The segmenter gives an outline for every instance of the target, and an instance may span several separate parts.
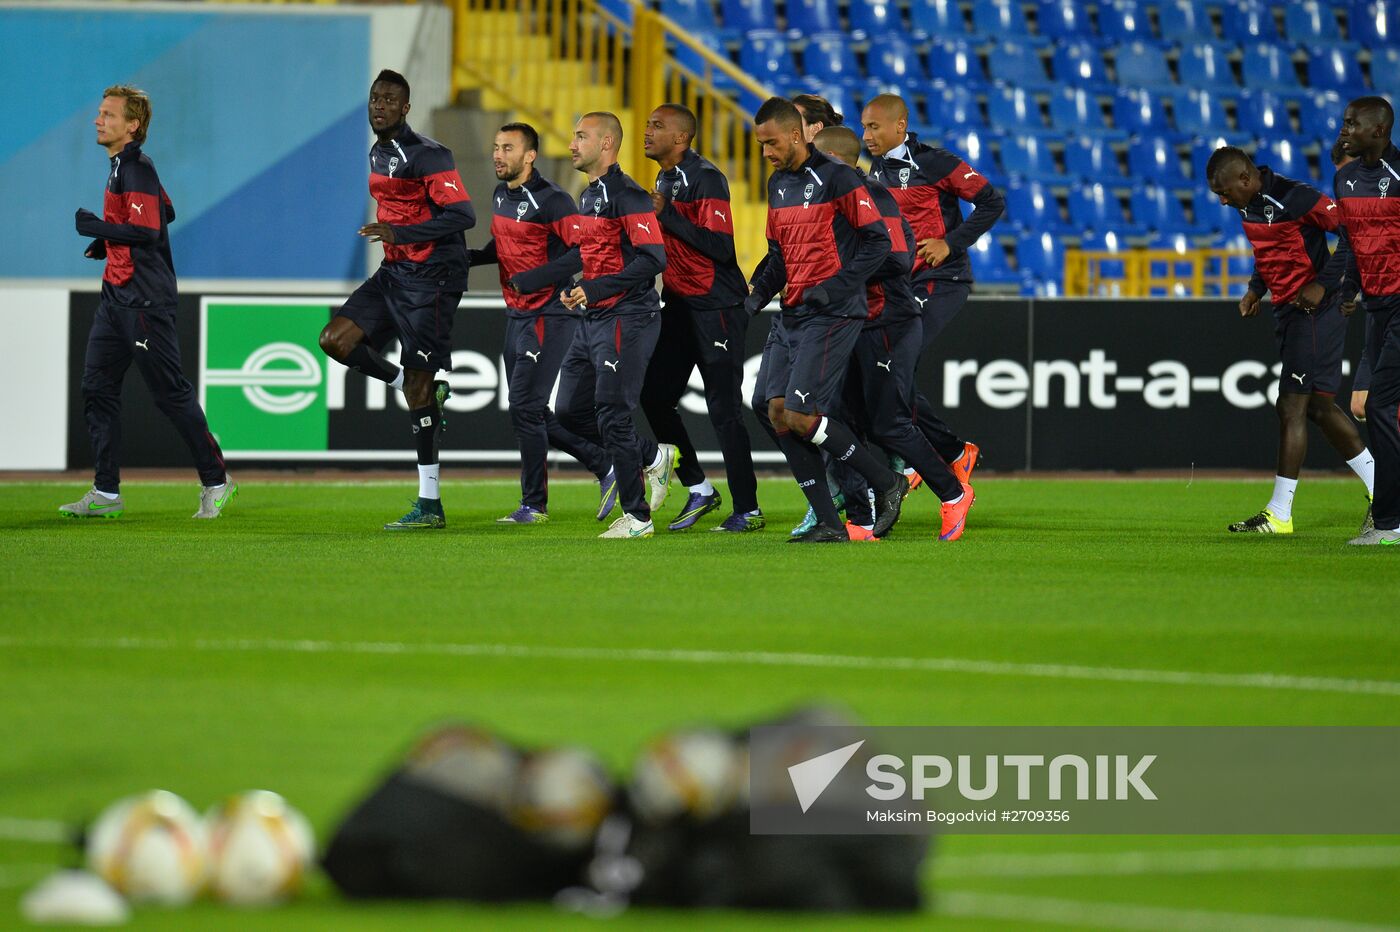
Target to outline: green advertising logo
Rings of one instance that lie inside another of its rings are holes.
[[[330,305],[286,303],[264,304],[209,300],[202,307],[201,390],[208,421],[226,454],[290,451],[326,451],[328,443],[327,366],[318,344],[319,335],[329,318]]]

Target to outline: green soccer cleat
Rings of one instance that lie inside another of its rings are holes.
[[[124,504],[120,496],[114,500],[110,500],[99,494],[93,489],[89,489],[82,498],[75,502],[61,505],[58,510],[61,515],[68,518],[118,518],[123,514]]]
[[[441,428],[446,431],[445,405],[447,400],[453,395],[448,383],[444,380],[435,380],[432,384],[435,403]]]
[[[1258,514],[1229,526],[1228,530],[1233,533],[1292,534],[1294,529],[1291,517],[1285,521],[1280,521],[1266,508]]]
[[[802,521],[790,531],[790,536],[796,538],[804,535],[816,525],[818,520],[815,512],[810,505]],[[839,516],[845,513],[845,500],[843,492],[836,492],[833,497],[833,503]]]
[[[1358,532],[1358,537],[1363,537],[1375,529],[1373,514],[1373,502],[1372,497],[1368,494],[1367,499],[1368,504],[1365,516],[1362,524]]]
[[[398,520],[384,525],[384,530],[408,530],[441,529],[446,527],[445,515],[440,501],[418,498],[410,511]]]
[[[232,477],[226,474],[224,484],[220,487],[201,487],[201,492],[199,509],[192,517],[198,519],[212,519],[220,517],[224,508],[237,496],[238,488]]]
[[[1348,545],[1359,546],[1400,546],[1400,530],[1389,530],[1372,528],[1372,529],[1348,541]]]

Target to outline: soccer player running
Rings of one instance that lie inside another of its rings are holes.
[[[862,408],[871,440],[911,465],[942,501],[939,540],[952,541],[960,538],[975,497],[971,486],[958,480],[947,465],[913,424],[911,404],[914,373],[922,345],[920,316],[908,277],[913,263],[913,232],[886,186],[860,174],[887,228],[892,250],[879,270],[869,280],[866,291],[868,313],[847,374],[846,397]],[[819,131],[814,142],[817,150],[858,170],[861,141],[848,127],[834,126]],[[870,527],[859,521],[848,521],[846,528],[852,539],[873,539],[873,515],[869,515]],[[869,509],[862,494],[847,502],[851,512]]]
[[[641,405],[658,439],[677,446],[682,456],[676,473],[689,490],[688,500],[667,529],[678,532],[694,526],[702,516],[722,506],[722,496],[706,476],[676,408],[697,365],[704,384],[707,409],[720,444],[734,512],[713,530],[739,533],[763,529],[765,521],[759,506],[749,436],[743,421],[742,383],[748,315],[743,306],[749,289],[737,264],[728,181],[721,170],[690,147],[698,130],[694,113],[683,105],[667,103],[655,109],[648,118],[644,138],[645,153],[660,168],[651,198],[661,227],[668,262],[663,277],[661,328],[642,390]]]
[[[674,445],[652,443],[639,438],[633,421],[643,381],[660,329],[660,303],[654,280],[668,265],[661,232],[650,196],[616,164],[624,133],[615,113],[594,111],[579,119],[569,147],[573,165],[590,180],[579,199],[583,280],[561,298],[567,308],[583,310],[584,318],[562,364],[557,400],[561,422],[576,433],[597,429],[614,466],[623,514],[599,537],[613,539],[649,537],[655,532],[650,513],[663,502],[678,453]]]
[[[332,359],[404,392],[416,446],[419,478],[418,496],[408,514],[384,526],[386,530],[438,529],[447,526],[439,492],[438,433],[442,424],[442,406],[449,394],[446,382],[433,379],[439,369],[451,369],[450,335],[456,308],[467,286],[468,256],[462,233],[475,224],[475,213],[449,148],[412,130],[406,121],[411,108],[409,82],[399,73],[384,69],[370,86],[368,109],[370,125],[378,140],[370,152],[369,190],[377,205],[377,222],[363,226],[358,233],[385,246],[381,268],[352,294],[320,335],[320,346]],[[398,367],[381,356],[382,348],[395,336],[402,343]]]
[[[1276,337],[1282,364],[1276,408],[1280,423],[1279,454],[1272,498],[1260,513],[1229,526],[1230,532],[1293,533],[1292,505],[1307,446],[1307,422],[1312,421],[1364,482],[1370,497],[1375,464],[1359,437],[1354,423],[1333,403],[1340,384],[1346,321],[1338,307],[1338,292],[1329,295],[1317,279],[1330,258],[1325,233],[1336,230],[1342,221],[1336,202],[1309,185],[1278,175],[1266,166],[1256,166],[1247,152],[1231,146],[1216,149],[1206,166],[1206,181],[1221,203],[1239,210],[1255,256],[1255,271],[1238,307],[1241,317],[1254,317],[1266,292],[1272,296]]]
[[[472,265],[496,264],[507,309],[507,327],[503,352],[511,420],[521,451],[521,506],[496,523],[524,525],[548,521],[547,455],[550,445],[572,456],[598,477],[601,491],[598,519],[603,520],[616,504],[616,482],[605,450],[599,445],[564,428],[548,405],[563,359],[577,328],[579,315],[566,308],[559,298],[582,266],[578,246],[582,228],[574,199],[535,169],[539,142],[537,131],[526,123],[507,123],[495,135],[492,156],[498,184],[493,195],[492,238],[483,249],[470,251]]]
[[[95,122],[97,143],[106,149],[110,159],[102,218],[83,208],[76,212],[76,232],[92,239],[84,255],[105,262],[100,301],[88,338],[81,384],[86,419],[96,461],[93,487],[77,501],[59,507],[61,515],[76,518],[117,518],[125,511],[120,492],[121,388],[133,358],[159,409],[170,419],[194,458],[201,485],[199,507],[193,518],[217,519],[237,493],[237,486],[227,474],[221,450],[209,430],[205,415],[182,368],[175,322],[178,294],[168,229],[176,214],[149,157],[142,152],[153,114],[148,96],[136,87],[115,86],[105,89]]]
[[[1343,229],[1335,252],[1322,277],[1322,284],[1340,286],[1344,311],[1355,306],[1357,293],[1364,293],[1369,328],[1367,355],[1371,370],[1371,383],[1365,407],[1369,438],[1375,449],[1375,483],[1372,513],[1373,525],[1348,542],[1353,545],[1400,545],[1400,152],[1391,140],[1395,111],[1382,97],[1368,96],[1352,100],[1345,110],[1339,136],[1346,154],[1356,159],[1338,170],[1334,183]]]
[[[829,416],[838,404],[843,380],[867,313],[865,281],[879,269],[891,249],[888,231],[857,171],[812,149],[804,138],[801,115],[791,101],[770,97],[755,114],[755,135],[774,170],[768,185],[768,260],[756,277],[745,307],[754,314],[782,292],[783,333],[766,345],[756,391],[769,401],[767,415],[798,484],[819,518],[816,525],[789,543],[820,543],[850,540],[827,489],[820,449],[859,472],[877,493],[874,533],[882,537],[897,521],[908,481],[875,458],[845,425]]]
[[[971,292],[972,276],[967,251],[992,227],[1004,210],[1004,197],[979,173],[955,153],[921,142],[908,128],[908,106],[901,97],[885,93],[872,98],[863,111],[864,141],[873,158],[869,176],[887,186],[912,226],[918,245],[912,276],[916,302],[921,308],[924,353],[964,306]],[[968,483],[981,451],[976,444],[964,441],[937,416],[927,398],[917,391],[913,403],[916,424],[963,483]],[[964,220],[959,201],[973,203],[973,213]]]

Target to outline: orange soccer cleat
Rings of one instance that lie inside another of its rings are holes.
[[[963,496],[955,503],[942,503],[941,512],[942,525],[939,537],[939,541],[951,541],[958,540],[962,535],[965,528],[966,517],[975,500],[975,494],[972,487],[965,480],[962,484]]]

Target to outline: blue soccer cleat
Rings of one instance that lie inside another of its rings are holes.
[[[691,492],[681,512],[668,526],[668,530],[675,531],[681,531],[691,528],[706,514],[719,508],[723,502],[722,497],[717,489],[708,494]]]
[[[410,511],[398,520],[384,525],[384,530],[410,530],[441,529],[446,527],[445,517],[440,500],[425,499],[420,497],[414,503]]]

